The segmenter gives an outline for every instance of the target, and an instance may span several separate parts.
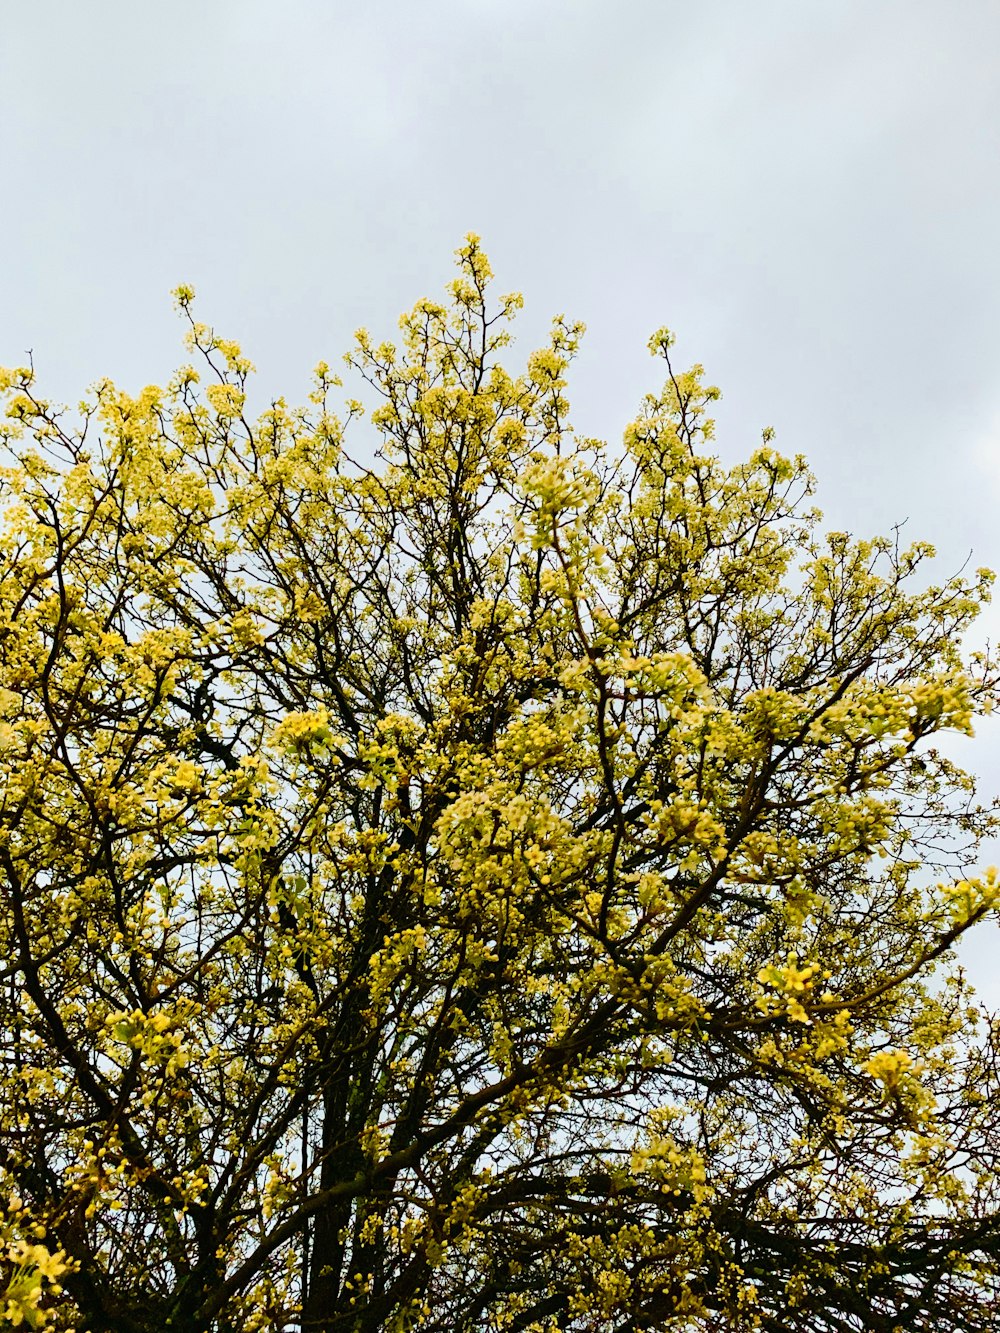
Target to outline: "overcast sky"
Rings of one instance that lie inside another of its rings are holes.
[[[151,5],[108,0],[37,0],[5,6],[0,34],[0,124],[3,172],[0,364],[20,363],[32,348],[44,391],[72,402],[106,373],[131,389],[164,378],[185,355],[168,291],[182,280],[197,287],[200,316],[241,341],[259,366],[262,391],[301,398],[314,362],[344,352],[357,325],[391,335],[397,313],[450,278],[451,253],[469,229],[481,232],[502,289],[520,288],[528,298],[519,350],[526,353],[556,311],[586,320],[589,330],[574,380],[574,423],[583,433],[615,438],[658,373],[643,348],[650,331],[666,322],[678,332],[680,358],[702,361],[721,390],[719,452],[735,461],[773,424],[783,450],[806,453],[819,477],[819,500],[832,526],[870,534],[906,520],[906,534],[937,543],[944,574],[963,563],[1000,565],[1000,20],[999,0],[430,0],[179,0]],[[1000,725],[959,753],[981,773],[988,793],[1000,790]],[[996,932],[969,950],[981,989],[1000,1004]]]

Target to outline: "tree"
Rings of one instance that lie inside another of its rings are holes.
[[[244,404],[250,365],[239,348],[193,318],[190,288],[176,293],[201,365],[133,398],[104,381],[70,418],[38,395],[31,368],[8,372],[0,592],[2,1067],[0,1188],[7,1234],[8,1322],[113,1333],[241,1333],[261,1329],[630,1333],[634,1330],[988,1330],[1000,1316],[998,1032],[974,1005],[951,948],[1000,897],[997,872],[971,873],[978,843],[998,827],[965,774],[931,744],[939,732],[968,732],[998,694],[996,664],[959,647],[992,582],[987,571],[926,586],[928,546],[821,533],[805,462],[762,447],[730,469],[711,453],[713,387],[674,369],[666,330],[651,339],[667,375],[614,452],[568,426],[565,376],[582,328],[562,319],[516,377],[498,362],[519,297],[488,297],[489,265],[470,236],[445,305],[422,301],[401,322],[400,348],[359,335],[349,365],[376,395],[380,452],[370,468],[348,454],[366,409],[330,407],[339,382],[322,363],[306,409],[278,400],[252,422]]]

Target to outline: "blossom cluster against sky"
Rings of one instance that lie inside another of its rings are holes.
[[[643,343],[664,322],[677,330],[679,357],[703,362],[722,390],[719,451],[736,460],[772,425],[780,448],[809,456],[830,525],[862,533],[902,529],[939,546],[943,574],[970,560],[1000,567],[1000,9],[994,0],[754,0],[427,0],[174,1],[170,6],[38,0],[7,10],[0,33],[0,96],[4,173],[0,364],[20,363],[31,348],[43,387],[70,402],[105,373],[130,388],[165,377],[184,354],[168,291],[182,280],[197,287],[199,316],[241,340],[259,366],[261,394],[305,395],[309,367],[346,349],[358,323],[389,334],[399,311],[450,277],[451,252],[470,228],[481,233],[502,287],[524,290],[523,353],[559,310],[590,326],[574,381],[574,423],[583,433],[614,439],[657,374]],[[1000,935],[986,928],[966,952],[981,988],[1000,1004]],[[1000,725],[955,752],[982,773],[985,792],[1000,791]],[[983,634],[1000,629],[1000,607]]]

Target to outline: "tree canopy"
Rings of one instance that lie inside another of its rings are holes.
[[[988,571],[928,582],[929,546],[823,532],[805,462],[762,445],[731,467],[713,452],[712,400],[700,366],[677,370],[666,329],[650,340],[664,380],[614,447],[575,434],[568,421],[567,373],[583,328],[562,318],[517,373],[500,364],[520,298],[490,294],[487,258],[469,236],[444,303],[418,302],[395,345],[359,333],[348,363],[366,407],[321,363],[307,405],[249,413],[244,352],[195,318],[191,289],[176,292],[196,364],[134,397],[102,381],[74,414],[42,399],[31,367],[7,371],[0,553],[0,1291],[8,1324],[105,1333],[372,1333],[636,1333],[640,1330],[925,1333],[996,1329],[1000,1313],[998,1032],[966,986],[952,947],[1000,898],[998,874],[974,867],[998,820],[934,737],[971,728],[998,695],[997,664],[961,644],[992,583]]]

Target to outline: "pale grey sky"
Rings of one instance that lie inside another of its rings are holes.
[[[574,381],[574,423],[587,434],[615,438],[658,373],[643,349],[649,332],[666,322],[678,331],[680,357],[701,360],[722,391],[719,451],[735,460],[772,424],[780,447],[810,457],[830,524],[865,533],[907,520],[906,534],[935,541],[949,572],[966,558],[1000,567],[1000,79],[999,0],[573,0],[181,0],[145,5],[116,0],[7,0],[0,15],[0,123],[3,175],[0,365],[19,362],[30,347],[47,391],[71,401],[104,373],[133,388],[165,377],[184,354],[168,293],[181,280],[198,288],[200,316],[241,341],[258,364],[263,391],[303,395],[311,365],[345,351],[358,323],[390,334],[398,312],[450,277],[451,252],[470,228],[482,234],[502,288],[525,291],[524,352],[558,310],[586,320],[590,328]],[[970,952],[982,989],[1000,1004],[1000,936],[985,932]],[[960,754],[1000,791],[1000,726]]]

